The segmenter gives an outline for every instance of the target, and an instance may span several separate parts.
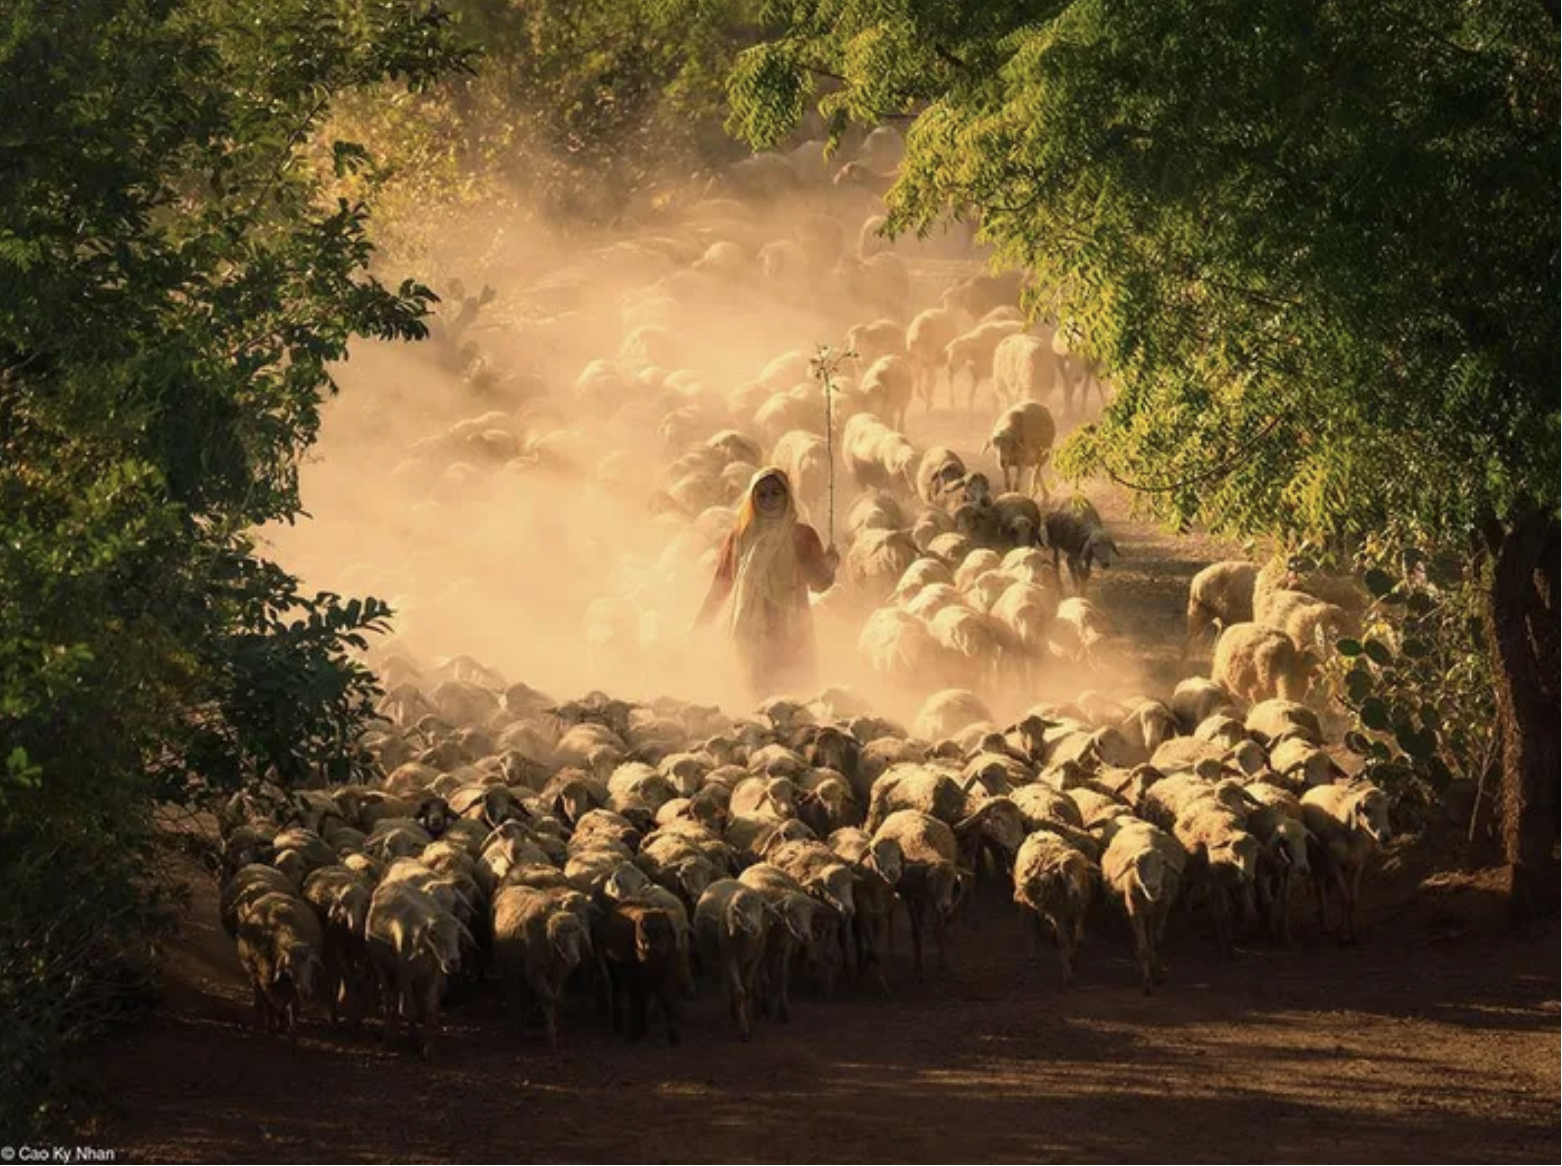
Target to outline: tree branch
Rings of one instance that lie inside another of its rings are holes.
[[[1213,468],[1187,477],[1173,483],[1152,485],[1131,482],[1121,477],[1106,465],[1102,467],[1110,479],[1117,484],[1137,492],[1150,493],[1170,493],[1187,487],[1227,476],[1261,442],[1273,432],[1284,418],[1283,412],[1271,419],[1260,432],[1229,457]]]

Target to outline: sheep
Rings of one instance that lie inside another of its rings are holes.
[[[979,320],[995,308],[1014,305],[1018,300],[1023,283],[1022,273],[1015,271],[1007,271],[996,275],[983,273],[971,276],[948,288],[941,296],[941,303],[944,308],[972,320]]]
[[[1005,551],[1044,545],[1046,536],[1044,521],[1039,507],[1032,498],[1019,493],[1007,492],[993,499],[992,507],[1002,546]]]
[[[943,446],[933,446],[924,452],[917,467],[915,478],[916,495],[927,505],[947,512],[950,508],[947,500],[950,494],[964,481],[967,472],[964,462],[953,449]]]
[[[913,562],[901,577],[890,597],[892,603],[902,604],[911,599],[925,588],[937,584],[955,586],[957,578],[946,563],[929,556],[924,556]]]
[[[1252,622],[1254,587],[1260,569],[1257,564],[1239,560],[1228,560],[1214,563],[1200,570],[1190,582],[1186,616],[1187,628],[1179,658],[1185,659],[1199,639],[1212,627],[1223,629],[1237,623]]]
[[[1184,808],[1177,821],[1173,832],[1190,856],[1198,860],[1198,884],[1205,896],[1213,917],[1217,950],[1228,955],[1233,949],[1235,918],[1251,906],[1261,845],[1244,827],[1245,818],[1211,796],[1194,800]]]
[[[297,894],[297,886],[280,870],[269,865],[250,863],[239,868],[223,882],[219,896],[219,917],[224,929],[230,937],[237,938],[240,915],[247,906],[267,893]]]
[[[1236,703],[1231,693],[1221,684],[1205,678],[1194,677],[1182,680],[1175,687],[1170,703],[1170,707],[1184,733],[1191,733],[1210,716],[1224,710],[1236,711]]]
[[[1299,738],[1313,745],[1321,745],[1324,738],[1317,714],[1305,705],[1285,699],[1271,699],[1256,703],[1249,711],[1243,728],[1262,745],[1269,746],[1288,738]]]
[[[272,840],[273,854],[271,864],[284,873],[295,887],[300,887],[310,872],[321,867],[335,865],[337,861],[337,853],[315,831],[298,827],[291,827],[276,834]]]
[[[827,503],[829,463],[825,441],[820,437],[804,430],[791,430],[782,435],[773,446],[770,462],[784,471],[790,481],[797,504],[805,519],[818,523],[825,518],[824,508]]]
[[[1303,789],[1332,784],[1338,778],[1346,775],[1336,761],[1324,750],[1302,737],[1292,735],[1273,743],[1270,748],[1268,764],[1277,781],[1286,786]]]
[[[717,867],[705,853],[687,839],[676,835],[663,834],[646,840],[635,862],[653,881],[674,893],[691,910],[707,886],[718,877]]]
[[[926,700],[916,718],[913,731],[916,736],[928,740],[937,740],[979,721],[989,721],[993,719],[985,704],[972,691],[950,688],[934,694]]]
[[[1001,340],[995,348],[993,358],[993,379],[995,391],[1000,400],[1008,404],[1025,401],[1038,402],[1049,398],[1053,393],[1057,372],[1057,361],[1048,342],[1040,337],[1018,332]]]
[[[912,399],[915,375],[913,367],[905,356],[897,355],[884,355],[874,361],[863,375],[858,391],[863,400],[867,412],[886,419],[892,419],[896,430],[904,430],[906,413]]]
[[[704,967],[718,971],[730,1017],[743,1041],[751,1040],[753,1023],[752,1008],[772,916],[763,895],[734,879],[723,879],[710,884],[698,900],[693,921],[696,942]]]
[[[1049,459],[1056,434],[1056,427],[1050,411],[1038,401],[1028,400],[1010,406],[998,419],[983,449],[991,448],[997,451],[1006,491],[1019,490],[1022,472],[1028,468],[1032,472],[1028,494],[1034,496],[1039,490],[1045,498],[1044,469]]]
[[[913,523],[911,533],[913,540],[919,549],[925,553],[930,553],[930,548],[937,538],[954,532],[953,517],[943,510],[925,506]]]
[[[993,353],[1001,340],[1021,332],[1022,324],[1004,321],[979,325],[948,343],[944,352],[944,362],[947,366],[953,404],[956,380],[963,373],[968,376],[970,385],[967,403],[967,414],[973,412],[976,392],[985,374],[992,369]]]
[[[1321,600],[1304,591],[1283,589],[1275,591],[1270,595],[1263,622],[1286,632],[1300,650],[1328,646],[1336,637],[1356,629],[1357,624],[1354,616],[1341,606]]]
[[[1259,911],[1269,925],[1270,936],[1288,946],[1291,942],[1290,905],[1293,887],[1310,877],[1309,846],[1310,835],[1301,819],[1299,804],[1292,810],[1283,800],[1255,806],[1246,816],[1247,829],[1261,844],[1256,873]],[[1253,786],[1246,788],[1251,799]]]
[[[1327,902],[1331,892],[1339,899],[1340,936],[1347,943],[1356,941],[1356,915],[1361,877],[1372,855],[1390,841],[1389,804],[1384,792],[1366,781],[1356,781],[1349,784],[1321,786],[1308,790],[1301,798],[1302,819],[1311,837],[1310,864],[1318,901],[1319,928],[1328,931]]]
[[[1054,567],[1060,566],[1060,559],[1066,560],[1070,578],[1079,594],[1083,594],[1095,564],[1107,569],[1121,553],[1110,535],[1095,521],[1091,521],[1071,508],[1053,508],[1045,513],[1044,519],[1047,545],[1052,549]]]
[[[958,847],[952,829],[942,821],[916,810],[904,809],[890,814],[873,834],[873,845],[887,839],[898,844],[903,857],[902,876],[897,888],[905,904],[912,931],[915,965],[919,975],[926,971],[923,956],[923,929],[930,914],[938,951],[939,970],[947,969],[946,928],[961,903],[969,873],[958,867]]]
[[[943,651],[948,678],[969,687],[980,687],[999,666],[1003,647],[1003,624],[958,603],[953,603],[944,607],[927,620],[930,635]]]
[[[1003,655],[1006,665],[1017,673],[1027,689],[1035,688],[1038,668],[1046,658],[1057,607],[1056,597],[1033,583],[1018,581],[1008,584],[992,605],[989,614],[1003,630]]]
[[[1083,662],[1092,667],[1099,667],[1098,648],[1110,633],[1110,628],[1101,612],[1088,600],[1078,596],[1063,600],[1057,605],[1053,627],[1052,647],[1058,655]]]
[[[492,903],[493,951],[515,1024],[524,1026],[528,995],[542,1013],[546,1040],[551,1051],[558,1048],[558,1010],[566,980],[592,955],[585,897],[575,890],[509,884],[498,889]]]
[[[318,868],[308,876],[303,887],[303,897],[315,908],[322,926],[322,968],[325,978],[322,990],[332,1022],[336,1024],[344,1008],[349,1022],[357,1025],[363,1018],[369,986],[369,968],[365,934],[372,891],[372,883],[361,874],[343,865]]]
[[[1089,349],[1078,326],[1066,321],[1062,326],[1052,332],[1050,347],[1057,360],[1057,381],[1062,391],[1064,412],[1073,413],[1075,392],[1079,391],[1081,411],[1086,406],[1090,385],[1095,384],[1100,402],[1105,403],[1105,390],[1101,380],[1098,362]]]
[[[1014,865],[1014,900],[1031,913],[1035,936],[1039,939],[1043,919],[1050,924],[1058,944],[1064,985],[1072,983],[1074,954],[1083,937],[1085,917],[1094,884],[1093,864],[1083,852],[1058,835],[1045,829],[1029,834],[1020,847]]]
[[[1141,698],[1131,699],[1119,726],[1130,744],[1144,751],[1146,757],[1153,754],[1163,743],[1177,734],[1178,722],[1171,708],[1163,702]]]
[[[842,454],[844,463],[861,490],[882,490],[909,494],[915,490],[915,466],[918,460],[917,452],[903,434],[887,425],[872,413],[860,413],[847,420],[842,437]]]
[[[439,1006],[447,979],[459,972],[463,943],[471,944],[471,936],[452,913],[440,905],[431,894],[406,881],[378,885],[372,896],[365,931],[369,960],[378,978],[386,1016],[386,1039],[394,1039],[400,1021],[407,1022],[424,1060],[432,1057],[435,1034],[439,1023]]]
[[[876,841],[866,830],[846,826],[833,832],[827,838],[830,849],[851,866],[855,878],[853,897],[856,910],[853,933],[856,944],[856,960],[859,976],[873,975],[880,994],[887,994],[888,988],[880,966],[882,952],[891,926],[895,901],[895,888],[903,874],[903,857],[897,842],[887,838]]]
[[[1101,864],[1102,877],[1112,899],[1121,905],[1131,924],[1143,991],[1149,994],[1155,985],[1164,981],[1165,967],[1160,955],[1167,918],[1179,894],[1187,860],[1186,853],[1176,838],[1152,824],[1135,819],[1119,817],[1110,824]]]
[[[1259,568],[1255,575],[1251,600],[1251,620],[1260,623],[1267,622],[1271,599],[1278,591],[1294,589],[1298,574],[1292,569],[1290,558],[1283,556],[1273,556]]]
[[[1284,632],[1256,623],[1239,623],[1226,628],[1218,640],[1210,676],[1239,698],[1254,703],[1276,696],[1291,700],[1299,700],[1305,697],[1317,661],[1310,653],[1299,650]]]
[[[615,902],[607,914],[602,930],[602,951],[609,974],[614,1030],[622,1033],[627,1007],[630,1040],[639,1040],[648,1031],[648,1003],[655,996],[667,1027],[669,1045],[679,1045],[679,986],[685,964],[678,920],[663,906],[635,900]]]
[[[240,961],[250,978],[256,1014],[268,1031],[280,1031],[295,1038],[298,1015],[314,996],[317,977],[323,975],[324,940],[319,920],[309,904],[292,893],[269,891],[244,903],[237,913],[236,934]]]
[[[909,323],[906,333],[906,354],[913,367],[915,379],[915,392],[930,412],[933,407],[934,390],[938,374],[944,363],[944,355],[948,346],[960,334],[961,326],[956,314],[940,307],[919,312]],[[953,404],[953,385],[951,381],[951,407]]]
[[[865,622],[857,642],[857,650],[875,673],[910,686],[930,668],[935,666],[939,653],[939,646],[922,620],[899,608],[885,607],[874,611]]]
[[[767,1014],[774,1013],[783,1024],[789,1022],[791,966],[797,953],[804,952],[811,963],[819,964],[821,958],[815,939],[815,917],[826,909],[821,902],[811,897],[795,878],[769,862],[757,862],[744,870],[737,881],[761,895],[771,910],[772,922],[767,933],[759,986],[761,1003]]]
[[[854,894],[855,878],[852,868],[818,840],[799,840],[781,844],[767,852],[767,861],[796,880],[808,894],[820,902],[826,910],[814,914],[815,963],[822,978],[825,997],[833,999],[837,950],[849,960],[854,949],[852,934],[856,911]]]

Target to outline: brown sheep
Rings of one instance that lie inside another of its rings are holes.
[[[648,1032],[649,1001],[654,995],[667,1026],[669,1044],[675,1046],[681,1041],[678,1026],[682,960],[677,922],[667,909],[634,900],[615,903],[608,913],[603,928],[602,949],[609,975],[615,1031],[623,1032],[627,1013],[629,1039],[638,1040]]]

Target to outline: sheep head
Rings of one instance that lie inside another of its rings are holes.
[[[1346,825],[1355,833],[1368,837],[1379,847],[1386,846],[1391,837],[1388,800],[1383,791],[1374,786],[1367,785],[1356,790],[1347,802],[1344,816]]]
[[[546,926],[548,944],[562,969],[572,969],[580,965],[590,953],[590,937],[584,922],[571,911],[559,911],[549,916]]]

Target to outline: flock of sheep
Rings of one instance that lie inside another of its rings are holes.
[[[1035,691],[1061,660],[1099,664],[1113,629],[1089,595],[1092,573],[1120,552],[1089,501],[1050,499],[1044,475],[1058,426],[1104,389],[1071,330],[1023,321],[1014,278],[967,275],[921,307],[905,262],[863,221],[896,158],[893,137],[876,133],[832,179],[814,144],[742,164],[725,188],[750,199],[815,188],[818,207],[786,239],[757,239],[749,202],[721,196],[692,205],[672,234],[616,251],[615,265],[647,276],[620,300],[623,340],[615,358],[588,360],[566,393],[533,393],[420,441],[392,476],[456,505],[474,481],[505,474],[589,484],[647,507],[661,551],[634,564],[632,584],[585,607],[585,649],[618,664],[644,649],[645,609],[690,610],[754,469],[775,463],[787,471],[806,516],[823,525],[831,443],[854,496],[843,509],[844,568],[817,615],[847,622],[864,665],[919,710],[908,730],[847,687],[773,697],[747,717],[675,698],[555,700],[463,655],[432,668],[394,651],[381,655],[382,719],[360,742],[382,778],[377,784],[283,791],[263,783],[236,796],[221,813],[222,910],[266,1024],[290,1032],[306,1007],[353,1024],[376,1012],[430,1055],[445,997],[497,978],[518,1027],[539,1021],[554,1044],[572,995],[591,997],[632,1037],[646,1032],[652,1003],[674,1042],[684,1001],[718,984],[737,1034],[750,1037],[757,1013],[786,1020],[795,978],[830,996],[842,975],[888,993],[885,959],[903,913],[919,973],[929,940],[940,959],[976,894],[1000,893],[1057,942],[1066,982],[1088,918],[1123,917],[1145,990],[1163,979],[1162,942],[1171,921],[1208,934],[1223,953],[1247,932],[1290,943],[1290,904],[1305,883],[1351,937],[1362,870],[1389,833],[1384,793],[1341,773],[1306,697],[1320,643],[1352,626],[1364,604],[1351,582],[1271,564],[1216,563],[1192,580],[1185,652],[1219,626],[1211,676],[1186,679],[1163,699],[1084,692],[997,718],[998,696]],[[766,302],[797,304],[844,289],[840,310],[879,312],[846,332],[851,358],[829,404],[804,348],[787,350],[723,393],[706,371],[680,365],[690,321],[717,298],[741,298],[760,287]],[[969,413],[985,384],[999,413],[990,435],[1002,488],[950,447],[918,448],[904,432],[907,412],[944,394]],[[503,392],[503,338],[525,328],[502,318],[465,328],[461,359],[474,386]],[[659,482],[646,486],[646,435],[665,458]]]

